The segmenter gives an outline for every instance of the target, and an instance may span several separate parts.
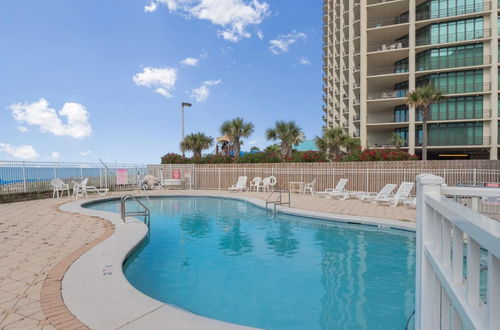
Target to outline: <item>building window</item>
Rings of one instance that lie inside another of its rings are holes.
[[[437,44],[447,43],[468,40],[483,38],[484,34],[483,25],[483,17],[478,17],[469,19],[446,22],[432,24],[420,29],[416,33],[416,45]]]
[[[394,129],[394,134],[399,135],[404,141],[401,145],[401,147],[407,147],[408,145],[408,129],[407,127],[405,128],[398,128]]]
[[[406,81],[399,83],[395,84],[394,88],[395,90],[395,97],[406,97],[406,96],[408,93],[408,81]]]
[[[452,120],[475,119],[479,119],[483,118],[483,96],[468,96],[466,97],[450,97],[441,102],[432,104],[430,108],[430,120],[434,121],[441,120]],[[422,115],[421,111],[417,111],[416,121],[422,121]]]
[[[459,15],[483,11],[484,7],[483,0],[431,0],[421,4],[416,7],[416,20],[423,20],[435,18],[439,18]]]
[[[458,123],[432,124],[428,125],[428,146],[444,146],[467,145],[483,145],[483,123],[479,122],[480,123]],[[417,145],[422,146],[422,126],[416,126],[416,137]]]
[[[399,105],[394,107],[394,122],[407,122],[409,121],[408,106],[406,105]]]
[[[408,72],[409,65],[408,58],[404,58],[406,59],[399,60],[395,62],[394,67],[394,73],[399,73]]]
[[[454,94],[465,93],[482,92],[484,87],[483,82],[483,70],[470,70],[466,71],[462,71],[439,73],[431,74],[416,78],[416,86],[419,87],[431,84],[442,91],[447,94]]]
[[[479,44],[464,45],[452,47],[448,47],[437,49],[433,49],[422,52],[416,55],[416,70],[419,71],[440,69],[467,66],[482,65],[484,61],[483,52],[483,43],[477,43]]]

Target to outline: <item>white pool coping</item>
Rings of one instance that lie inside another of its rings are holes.
[[[61,205],[59,209],[63,211],[99,217],[111,222],[115,227],[114,233],[109,237],[81,256],[70,267],[62,280],[62,296],[67,307],[81,322],[92,329],[183,329],[187,330],[206,329],[253,329],[247,327],[207,318],[159,301],[148,296],[133,287],[125,277],[122,267],[125,260],[145,238],[148,231],[147,226],[136,218],[128,217],[125,224],[119,214],[115,213],[84,208],[84,204],[119,199],[119,197],[79,200]],[[393,220],[352,216],[304,210],[278,206],[277,210],[284,213],[330,221],[365,224],[380,227],[415,231],[415,223]],[[230,198],[246,201],[260,207],[265,207],[265,202],[261,199],[239,196],[231,197],[214,194],[184,194],[180,195],[152,195],[151,198],[168,197],[207,197]]]

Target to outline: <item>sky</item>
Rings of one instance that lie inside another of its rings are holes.
[[[239,116],[255,124],[255,132],[244,142],[243,151],[255,146],[262,148],[274,142],[265,140],[265,130],[273,126],[276,120],[294,120],[303,128],[306,138],[313,138],[321,132],[322,1],[285,0],[1,0],[0,8],[0,160],[19,160],[95,162],[100,158],[106,162],[159,163],[161,155],[171,152],[178,152],[181,135],[180,114],[181,102],[193,103],[185,112],[185,133],[203,132],[214,138],[218,136],[221,123]]]

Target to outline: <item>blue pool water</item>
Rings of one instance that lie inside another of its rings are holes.
[[[176,305],[203,316],[244,325],[270,329],[403,329],[414,308],[415,254],[415,236],[412,232],[317,220],[282,214],[275,216],[247,202],[229,199],[202,197],[168,197],[144,201],[152,210],[150,235],[128,260],[124,266],[125,274],[132,285],[149,296],[164,302]],[[118,211],[118,201],[90,205],[92,209]]]

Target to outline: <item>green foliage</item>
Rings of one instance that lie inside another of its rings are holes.
[[[280,153],[281,148],[280,147],[278,144],[272,144],[268,146],[264,149],[264,152],[273,153]]]
[[[283,121],[276,121],[274,127],[266,130],[266,136],[268,140],[280,140],[280,150],[282,158],[292,157],[292,146],[299,143],[303,141],[304,137],[303,131],[300,126],[298,126],[296,122],[292,121],[287,122]]]
[[[161,164],[184,164],[191,163],[190,159],[178,154],[174,153],[169,153],[161,157]]]
[[[232,143],[234,147],[234,151],[236,156],[238,156],[240,152],[242,143],[242,138],[246,138],[250,136],[254,131],[254,127],[253,123],[249,122],[245,122],[243,118],[237,116],[237,118],[223,122],[220,129],[221,134],[228,136]]]
[[[316,151],[294,151],[292,154],[292,161],[295,162],[299,163],[304,162],[326,162],[327,160],[324,154],[320,152]]]
[[[282,162],[282,159],[279,153],[267,152],[260,152],[258,153],[254,153],[252,154],[248,153],[241,156],[237,159],[236,160],[237,163],[278,163]]]
[[[184,140],[180,142],[180,147],[183,152],[188,151],[192,151],[194,157],[201,157],[202,151],[209,148],[213,143],[213,138],[204,134],[204,133],[199,132],[197,133],[192,133],[186,136],[185,136]]]

